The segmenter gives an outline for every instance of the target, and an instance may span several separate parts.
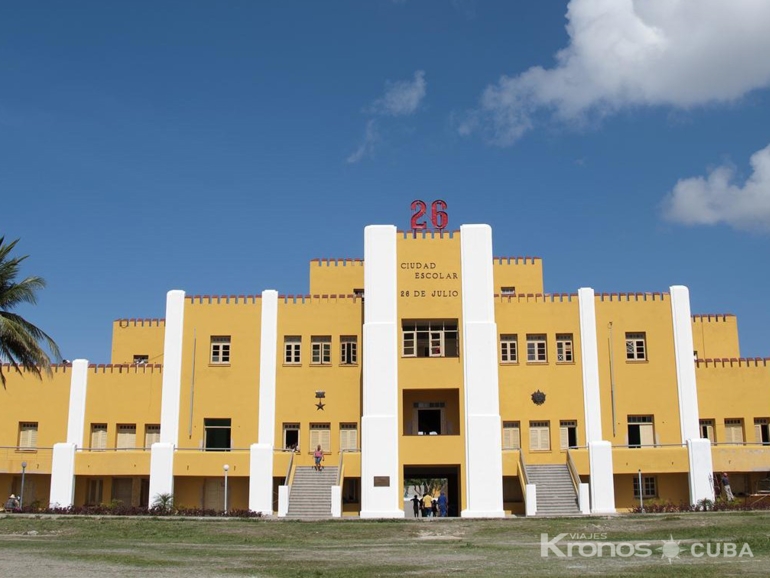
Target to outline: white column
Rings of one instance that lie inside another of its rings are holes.
[[[361,518],[404,518],[402,491],[399,480],[398,381],[397,285],[396,276],[397,266],[396,227],[388,224],[365,227],[364,290],[365,288],[363,339],[363,405],[361,447]],[[375,477],[379,481],[375,487]]]
[[[262,294],[259,385],[258,443],[251,446],[250,451],[249,509],[267,515],[273,515],[273,458],[275,443],[275,426],[277,351],[277,323],[278,293],[274,290],[264,290]]]
[[[161,422],[160,443],[169,443],[175,446],[178,444],[179,430],[180,402],[182,366],[182,354],[184,319],[184,306],[185,292],[180,290],[172,290],[167,293],[165,325],[161,409]]]
[[[604,513],[615,512],[613,466],[611,444],[602,440],[602,432],[597,333],[594,290],[590,288],[579,288],[578,293],[581,341],[581,359],[583,378],[583,392],[586,438],[589,455],[591,504],[593,513]]]
[[[67,433],[67,442],[54,444],[52,460],[50,504],[57,507],[67,507],[74,504],[75,477],[75,455],[78,447],[83,447],[85,431],[85,414],[87,394],[88,360],[82,359],[73,360],[71,376]]]
[[[159,494],[174,494],[174,452],[178,442],[179,430],[181,382],[185,292],[181,290],[172,290],[167,293],[165,321],[163,371],[161,401],[161,424],[160,441],[152,445],[151,450],[149,501],[150,508]]]
[[[694,347],[693,343],[690,301],[688,288],[684,286],[671,286],[670,290],[679,408],[680,426],[682,443],[688,446],[690,502],[694,504],[703,499],[715,499],[712,480],[713,468],[710,440],[700,439],[699,413],[695,367],[693,356]]]
[[[277,517],[286,517],[288,513],[289,506],[290,486],[283,485],[278,487],[278,510]]]
[[[463,225],[460,232],[461,250],[463,332],[463,350],[466,460],[465,469],[465,482],[467,506],[461,513],[461,517],[504,517],[502,486],[503,469],[502,462],[501,422],[499,406],[497,347],[497,328],[494,316],[493,258],[491,228],[487,225]]]

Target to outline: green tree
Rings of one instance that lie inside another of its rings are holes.
[[[16,283],[20,265],[28,256],[12,257],[11,253],[19,240],[12,241],[6,244],[5,237],[0,237],[0,362],[7,362],[20,374],[22,367],[42,378],[42,370],[51,375],[51,359],[43,347],[44,344],[55,359],[62,360],[57,344],[45,332],[12,311],[22,303],[36,304],[36,291],[45,287],[45,280],[33,275]],[[2,363],[0,363],[0,381],[4,387],[7,379],[2,370]]]

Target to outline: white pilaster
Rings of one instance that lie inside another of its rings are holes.
[[[51,508],[58,507],[65,508],[74,505],[75,476],[74,472],[76,445],[72,443],[56,443],[53,447],[52,461],[51,484],[49,504]]]
[[[699,424],[699,416],[695,368],[693,357],[694,348],[693,344],[691,310],[688,287],[682,286],[671,286],[670,292],[674,341],[681,435],[683,445],[688,439],[700,439]]]
[[[499,407],[497,348],[497,328],[494,316],[494,295],[492,242],[491,229],[488,225],[463,225],[460,232],[462,285],[463,349],[466,454],[465,481],[467,507],[461,513],[461,517],[504,517],[502,486],[502,458],[501,421]]]
[[[591,475],[590,491],[591,495],[591,513],[596,514],[605,514],[616,513],[615,504],[614,480],[612,474],[613,469],[612,448],[610,441],[594,441],[589,443],[589,464]]]
[[[183,333],[184,323],[184,306],[185,292],[181,290],[172,290],[167,293],[165,325],[161,409],[161,423],[160,442],[175,446],[178,444],[179,428]]]
[[[593,288],[580,288],[578,292],[581,344],[581,359],[583,378],[583,392],[586,438],[589,455],[591,504],[595,513],[614,512],[614,483],[611,444],[602,440],[601,406],[595,302],[595,294]],[[598,455],[592,457],[592,453],[598,451]],[[607,494],[607,488],[611,488],[611,494]]]
[[[334,518],[338,518],[342,517],[342,486],[334,485],[331,488],[331,516]]]
[[[251,444],[250,449],[249,505],[249,510],[267,515],[273,515],[273,444]]]
[[[713,477],[713,466],[710,440],[700,438],[699,423],[699,412],[695,366],[693,355],[694,350],[690,301],[688,288],[684,286],[671,286],[670,291],[675,354],[680,424],[682,443],[688,446],[690,503],[694,504],[703,499],[714,500]]]
[[[67,442],[54,444],[52,459],[50,504],[55,507],[68,507],[74,504],[75,476],[75,455],[78,447],[83,447],[84,439],[88,373],[88,360],[82,359],[77,359],[72,362],[68,411]]]
[[[364,285],[365,290],[363,340],[363,407],[361,445],[361,518],[404,518],[402,494],[399,471],[398,392],[398,376],[397,289],[396,272],[397,268],[396,227],[389,225],[373,225],[365,228]],[[375,477],[381,482],[375,487]]]
[[[249,509],[270,516],[273,512],[273,458],[275,443],[275,423],[277,352],[277,325],[278,293],[274,290],[266,290],[262,292],[259,385],[258,442],[250,447]]]
[[[67,438],[67,443],[72,444],[82,448],[84,443],[85,414],[87,394],[88,360],[82,359],[75,359],[72,364],[72,370],[70,388],[70,393],[68,415]]]
[[[148,507],[151,508],[159,495],[174,493],[174,479],[173,470],[175,445],[171,443],[158,442],[153,444],[151,448],[150,478],[149,493],[149,502]]]
[[[286,517],[288,513],[290,492],[290,487],[286,485],[283,485],[278,487],[278,510],[277,517]]]

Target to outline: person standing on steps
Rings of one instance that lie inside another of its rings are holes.
[[[725,493],[725,496],[728,501],[734,500],[734,496],[731,488],[728,474],[723,471],[721,479],[722,486]]]
[[[323,459],[323,453],[320,443],[316,449],[314,453],[315,465],[315,469],[318,471],[322,471],[323,467],[321,463]]]

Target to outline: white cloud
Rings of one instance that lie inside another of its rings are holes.
[[[417,110],[426,93],[427,84],[425,80],[425,74],[423,70],[419,70],[414,73],[414,79],[411,81],[406,81],[386,82],[386,90],[384,95],[375,101],[370,108],[370,112],[385,116],[400,116],[411,115]]]
[[[367,122],[364,139],[361,145],[352,153],[347,157],[347,162],[351,164],[357,163],[367,156],[371,156],[374,145],[379,139],[379,135],[376,126],[375,121],[372,119]]]
[[[533,126],[544,112],[561,121],[583,121],[589,115],[605,115],[630,106],[666,105],[684,108],[716,102],[729,102],[770,83],[770,1],[764,0],[571,0],[567,10],[569,45],[556,54],[557,65],[549,70],[537,65],[514,77],[504,76],[484,90],[478,107],[458,126],[461,134],[482,130],[497,144],[510,145]]]
[[[679,180],[664,201],[664,216],[671,221],[692,225],[711,225],[723,223],[741,230],[770,230],[770,145],[751,156],[750,161],[753,172],[743,185],[734,183],[735,171],[733,167],[724,165],[710,171],[707,177],[695,177]]]

